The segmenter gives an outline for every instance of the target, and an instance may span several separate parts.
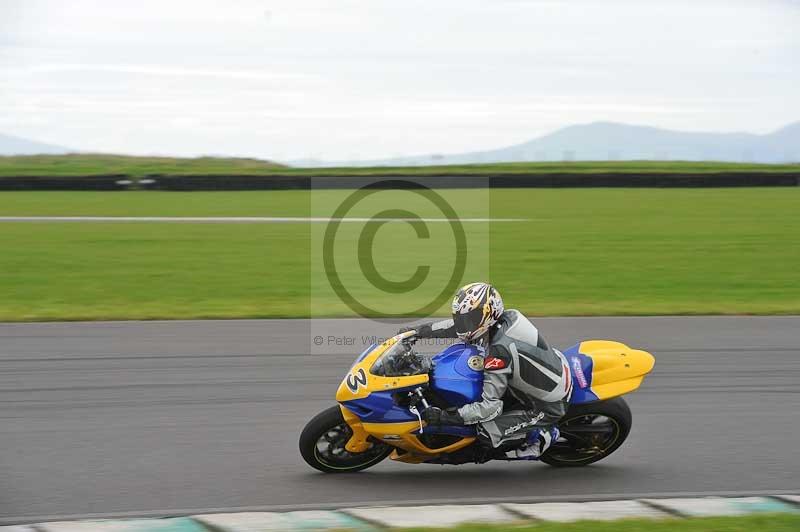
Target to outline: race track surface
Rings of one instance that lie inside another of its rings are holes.
[[[766,492],[800,489],[799,413],[800,409],[800,317],[669,317],[665,318],[555,318],[535,320],[552,345],[566,347],[581,339],[612,338],[655,353],[657,366],[640,391],[628,397],[634,416],[634,428],[626,445],[609,459],[584,469],[558,470],[542,464],[498,463],[454,467],[384,463],[357,475],[326,476],[307,467],[297,451],[297,436],[308,418],[332,404],[339,381],[363,345],[361,334],[390,334],[397,326],[355,320],[159,322],[0,324],[0,522],[30,522],[67,516],[110,515],[167,515],[219,510],[331,507],[379,502],[429,501],[526,500],[549,497],[575,499],[631,494]]]

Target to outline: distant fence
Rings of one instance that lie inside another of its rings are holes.
[[[493,188],[555,188],[600,187],[731,187],[754,186],[800,186],[800,172],[775,174],[759,173],[739,173],[731,172],[708,174],[600,173],[594,174],[556,173],[544,174],[480,176],[465,175],[411,176],[412,182],[432,188],[483,188],[488,184]],[[369,185],[388,188],[403,188],[401,176],[321,176],[317,177],[297,176],[261,176],[213,175],[181,176],[152,175],[147,177],[154,182],[147,189],[184,191],[199,190],[263,190],[354,189]]]
[[[126,175],[105,175],[100,176],[52,177],[42,176],[26,177],[0,177],[0,191],[51,190],[87,190],[104,191],[127,190],[133,181]]]
[[[132,188],[148,190],[179,191],[269,190],[352,189],[370,185],[378,188],[404,188],[401,176],[321,176],[317,177],[277,175],[265,176],[239,175],[151,175],[139,180],[122,175],[104,176],[66,177],[0,177],[0,190],[124,190]],[[716,173],[594,173],[590,174],[560,173],[517,175],[473,176],[469,175],[413,176],[409,177],[413,182],[432,188],[484,188],[488,183],[491,188],[581,188],[604,187],[640,187],[665,188],[800,186],[800,172],[791,173],[720,172]]]

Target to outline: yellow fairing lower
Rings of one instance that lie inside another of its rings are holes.
[[[439,454],[452,452],[465,447],[474,442],[475,438],[467,437],[447,446],[433,449],[424,445],[417,436],[416,432],[419,428],[419,422],[385,423],[363,423],[357,416],[344,406],[340,405],[344,419],[353,431],[353,435],[345,446],[346,450],[354,453],[363,452],[370,448],[372,444],[368,440],[370,436],[382,440],[399,449],[405,450],[408,454],[400,455],[394,454],[393,458],[397,460],[415,463]]]
[[[619,342],[604,340],[593,340],[582,342],[579,347],[579,352],[590,357],[593,361],[591,390],[601,400],[607,399],[628,393],[638,388],[646,375],[653,369],[655,361],[654,356],[645,351],[633,349]]]
[[[426,446],[421,442],[415,433],[419,428],[419,422],[405,422],[401,423],[363,423],[364,430],[371,435],[388,443],[395,447],[405,450],[411,453],[420,454],[424,455],[428,457],[443,453],[449,453],[465,447],[474,442],[475,437],[467,437],[447,446],[433,449]]]
[[[345,449],[350,452],[355,453],[363,452],[369,449],[372,445],[368,440],[369,435],[365,430],[359,417],[345,407],[340,405],[341,410],[345,421],[351,428],[353,432],[353,436],[348,441],[345,446]]]

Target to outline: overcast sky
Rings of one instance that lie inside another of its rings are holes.
[[[712,1],[486,0],[323,1],[187,0],[0,0],[0,132],[85,150],[146,154],[228,154],[287,160],[297,158],[351,159],[484,149],[518,143],[568,124],[605,120],[689,130],[766,132],[800,118],[800,2],[793,0]]]

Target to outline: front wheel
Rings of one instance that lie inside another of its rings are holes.
[[[609,455],[622,445],[630,432],[632,419],[630,408],[621,396],[610,400],[570,406],[565,416],[558,424],[561,436],[543,455],[540,460],[552,466],[565,467],[584,466],[598,461]]]
[[[379,441],[371,441],[373,447],[361,453],[351,453],[344,448],[352,435],[352,430],[344,420],[339,406],[334,406],[322,412],[310,420],[300,435],[299,446],[300,452],[305,461],[313,468],[328,473],[356,472],[367,468],[385,459],[392,451],[392,447]]]

